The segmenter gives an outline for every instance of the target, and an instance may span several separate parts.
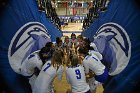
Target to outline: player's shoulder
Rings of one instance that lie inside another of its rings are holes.
[[[84,59],[85,61],[91,59],[92,57],[92,55],[91,54],[87,55]]]
[[[78,64],[78,65],[74,67],[70,65],[65,68],[67,69],[75,69],[80,68],[84,65],[81,64]]]
[[[38,56],[39,51],[39,50],[32,53],[27,57],[29,59],[27,60],[34,58]]]
[[[87,62],[92,61],[99,61],[98,57],[96,55],[92,54],[93,55],[87,55],[84,60],[85,61],[89,61]]]
[[[66,66],[66,73],[68,73],[72,71],[72,66],[70,65],[68,66]]]
[[[47,60],[46,63],[51,63],[51,60]]]
[[[64,68],[64,66],[62,65],[60,65],[57,71],[58,72],[63,72]]]
[[[103,56],[102,58],[102,54],[97,51],[92,50],[91,52],[90,50],[90,54],[95,57],[99,59],[100,60],[102,60]]]
[[[60,64],[59,69],[64,69],[64,67],[65,66],[61,65]]]
[[[70,65],[66,66],[66,69],[73,68],[71,67],[73,66]]]
[[[74,69],[79,69],[80,70],[84,69],[84,66],[82,64],[78,64],[76,68]]]
[[[74,68],[74,67],[70,65],[66,67],[66,72],[71,72]]]
[[[82,68],[84,66],[81,64],[79,64],[75,67],[78,68]]]
[[[46,67],[50,65],[51,67],[51,61],[50,60],[46,61],[46,63],[42,66],[45,67]]]

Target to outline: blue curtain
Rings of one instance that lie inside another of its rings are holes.
[[[106,23],[111,22],[119,24],[125,30],[129,37],[131,42],[131,56],[128,64],[126,68],[121,72],[120,73],[113,76],[110,76],[109,80],[104,85],[104,93],[140,93],[138,92],[140,89],[140,73],[139,75],[140,69],[140,31],[140,4],[136,1],[138,0],[110,0],[110,2],[107,8],[107,11],[99,14],[99,18],[95,20],[93,24],[91,24],[89,28],[84,32],[81,34],[84,35],[86,37],[91,38],[89,39],[93,40],[93,37],[101,26]],[[101,48],[102,46],[102,44],[101,44],[97,46]],[[110,57],[111,53],[107,56]],[[126,47],[128,47],[127,45]],[[107,34],[107,31],[106,32]]]
[[[1,7],[3,9],[0,9],[0,93],[3,91],[1,90],[7,90],[7,92],[5,93],[30,93],[30,89],[28,83],[24,82],[26,81],[28,82],[27,80],[20,75],[15,73],[11,67],[9,63],[8,56],[8,49],[11,41],[14,36],[21,27],[26,24],[30,22],[37,22],[45,26],[46,30],[47,32],[48,30],[48,34],[51,35],[51,40],[54,41],[56,37],[61,37],[62,35],[62,34],[46,17],[45,13],[43,12],[38,11],[38,8],[36,0],[6,0],[8,1],[6,5]],[[26,39],[26,36],[25,37]]]

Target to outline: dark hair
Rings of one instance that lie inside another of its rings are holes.
[[[46,43],[45,47],[51,48],[53,44],[52,42],[47,42],[49,43]]]
[[[63,41],[59,38],[61,37],[56,37],[56,43],[59,44],[61,42]]]
[[[90,46],[91,40],[90,42],[89,38],[85,38],[84,40],[85,44],[84,42],[84,47],[85,47],[89,50],[94,50],[94,48]]]
[[[48,60],[52,57],[54,50],[48,47],[43,47],[39,52],[39,56],[43,63],[44,65],[46,62],[46,60]]]
[[[72,37],[73,36],[77,37],[76,36],[73,32],[71,35],[71,39]]]
[[[39,52],[39,56],[43,63],[44,65],[45,61],[45,57],[44,59],[43,55],[45,53],[46,49],[44,46]]]
[[[78,50],[79,53],[87,55],[88,53],[88,48],[85,46],[80,46]]]
[[[83,41],[88,44],[90,45],[91,41],[90,42],[89,38],[84,38]]]
[[[71,63],[72,67],[76,67],[79,63],[79,59],[77,55],[76,54],[72,56]]]
[[[78,38],[79,38],[83,40],[83,36],[82,35],[78,35],[77,39]]]

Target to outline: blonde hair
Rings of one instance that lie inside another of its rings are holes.
[[[62,66],[63,60],[63,52],[60,50],[55,50],[52,57],[52,61],[51,59],[53,67],[57,67],[57,70],[61,64]]]

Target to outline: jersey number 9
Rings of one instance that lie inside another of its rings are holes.
[[[81,74],[79,69],[77,69],[75,70],[76,76],[77,79],[81,79]]]

